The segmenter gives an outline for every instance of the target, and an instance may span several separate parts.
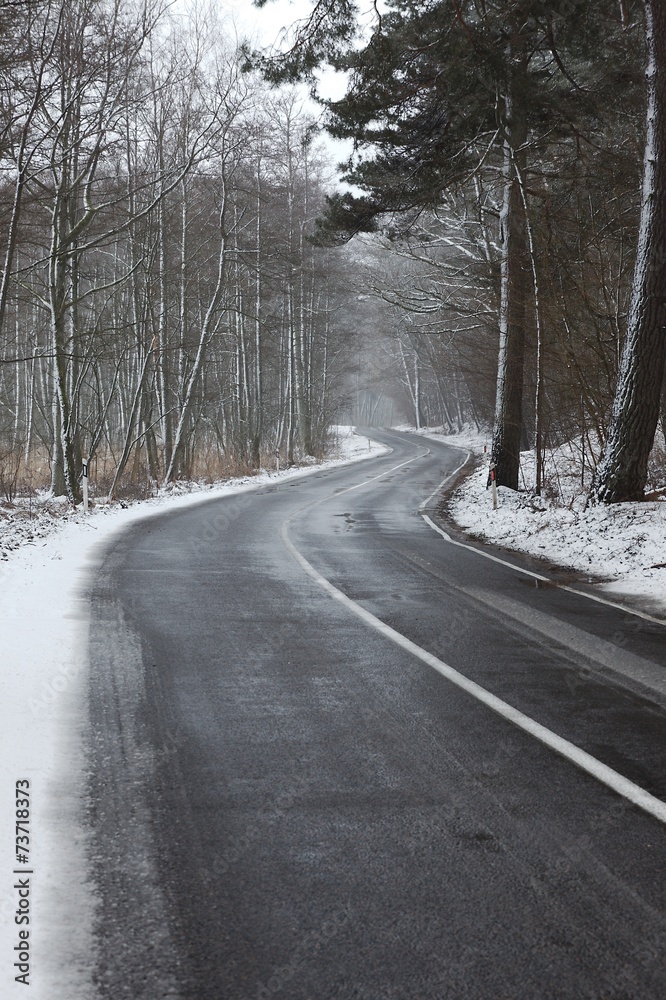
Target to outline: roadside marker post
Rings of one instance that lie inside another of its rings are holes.
[[[83,505],[84,513],[88,513],[89,509],[88,484],[88,466],[89,458],[85,457],[82,462],[82,479]]]
[[[491,484],[492,490],[493,510],[498,510],[498,502],[496,482],[495,465],[494,463],[491,463],[490,468]]]

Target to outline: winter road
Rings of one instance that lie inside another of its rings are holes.
[[[499,562],[442,537],[433,492],[465,456],[449,447],[397,432],[372,432],[394,450],[381,458],[155,517],[129,530],[106,552],[92,602],[90,728],[91,814],[99,905],[99,998],[198,1000],[532,1000],[648,1000],[666,993],[665,822],[659,818],[659,800],[666,801],[666,627],[578,594],[585,586],[513,555],[498,553]]]

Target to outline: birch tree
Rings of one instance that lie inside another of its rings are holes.
[[[49,312],[54,379],[52,490],[76,500],[80,497],[79,481],[82,457],[77,408],[81,353],[81,329],[83,302],[90,292],[82,287],[82,264],[85,254],[105,237],[94,231],[94,222],[119,200],[100,165],[119,138],[125,91],[149,32],[153,13],[146,8],[127,10],[120,0],[105,8],[94,0],[66,0],[55,15],[52,61],[48,72],[54,77],[48,98],[39,105],[43,128],[39,149],[41,171],[35,180],[43,191],[42,201],[48,200],[49,244],[46,256],[45,285],[42,302]]]

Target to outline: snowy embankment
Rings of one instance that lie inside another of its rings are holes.
[[[84,732],[86,717],[87,667],[86,647],[88,620],[86,593],[90,574],[112,536],[145,517],[244,491],[383,453],[385,448],[353,434],[352,428],[334,428],[338,457],[316,465],[259,475],[199,488],[190,484],[128,507],[98,505],[88,515],[56,502],[4,505],[0,525],[0,664],[1,793],[0,836],[3,882],[0,888],[0,992],[3,997],[25,996],[25,982],[15,981],[24,971],[13,963],[30,966],[28,978],[32,1000],[90,1000],[94,962],[92,929],[95,915],[94,889],[86,883],[86,854]],[[20,814],[25,861],[16,861],[14,791],[18,781],[29,781],[29,817]],[[16,924],[17,907],[21,906],[30,923]],[[18,961],[28,954],[28,963]]]
[[[534,454],[526,451],[521,457],[521,492],[498,488],[499,509],[493,510],[491,490],[487,489],[488,468],[483,456],[484,443],[490,448],[489,437],[465,431],[460,437],[426,430],[421,434],[469,450],[481,465],[448,498],[446,508],[454,522],[475,537],[547,560],[547,564],[582,572],[591,579],[603,581],[601,589],[619,601],[624,595],[661,617],[666,613],[666,495],[648,502],[586,507],[590,470],[581,467],[580,452],[569,446],[564,446],[546,455],[544,496],[536,496],[530,488],[534,482]]]

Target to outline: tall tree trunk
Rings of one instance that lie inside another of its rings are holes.
[[[170,403],[171,397],[169,381],[168,308],[167,302],[168,292],[167,287],[165,209],[164,197],[162,195],[158,211],[158,238],[159,242],[158,255],[159,283],[158,340],[157,365],[157,386],[159,398],[160,418],[160,429],[163,451],[163,466],[165,470],[170,467],[173,451],[173,421]],[[160,170],[164,165],[160,163]]]
[[[151,352],[146,352],[140,370],[130,412],[125,425],[125,438],[122,451],[109,492],[109,499],[113,499],[119,482],[122,476],[134,446],[140,439],[140,435],[135,439],[134,430],[137,420],[137,416],[140,412],[145,393],[146,375],[150,361]]]
[[[168,483],[185,469],[187,445],[186,431],[190,420],[194,396],[204,364],[207,349],[216,329],[217,316],[225,289],[227,250],[225,227],[225,212],[226,194],[224,184],[221,181],[221,206],[219,214],[220,243],[219,247],[217,280],[202,323],[196,355],[184,387],[183,401],[179,418],[173,437],[171,458],[167,468],[164,481]]]
[[[51,490],[54,496],[67,496],[67,483],[65,477],[65,464],[61,426],[62,420],[57,385],[57,375],[54,369],[53,374],[52,416],[53,432],[52,440],[53,446],[51,461]]]
[[[252,408],[253,412],[251,444],[251,459],[254,467],[259,469],[261,462],[261,448],[263,432],[263,381],[262,358],[261,318],[262,296],[262,285],[261,264],[262,216],[261,155],[257,160],[256,185],[256,229],[255,233],[256,247],[255,304],[254,323],[254,380]]]
[[[522,424],[522,409],[526,306],[530,277],[530,267],[525,208],[521,183],[526,161],[527,126],[524,102],[527,83],[527,59],[526,44],[517,27],[508,47],[507,91],[505,101],[504,194],[501,221],[502,254],[501,261],[500,335],[497,378],[496,401],[491,460],[494,465],[497,484],[516,490],[518,486]]]
[[[295,442],[297,427],[297,398],[298,388],[296,382],[296,367],[295,322],[293,308],[294,302],[293,281],[290,276],[288,295],[287,310],[288,332],[288,361],[287,372],[288,406],[287,460],[288,465],[293,465],[295,461]]]
[[[637,256],[628,321],[628,329],[621,362],[608,439],[594,478],[591,497],[598,502],[607,503],[641,500],[644,495],[648,460],[658,422],[666,356],[666,8],[661,0],[644,0],[648,59],[647,72],[647,126],[641,216]]]
[[[3,326],[7,302],[10,278],[18,238],[23,196],[28,178],[30,165],[35,149],[28,149],[33,121],[42,103],[44,75],[58,37],[58,30],[46,20],[41,33],[41,44],[36,47],[35,53],[38,57],[33,85],[34,89],[31,103],[21,128],[15,163],[16,170],[13,202],[7,232],[3,270],[0,279],[0,333]],[[32,12],[28,7],[26,14],[28,21],[28,32],[32,26]]]
[[[417,429],[421,429],[423,422],[422,417],[421,400],[419,359],[415,350],[413,355],[414,377],[414,400],[416,423]]]
[[[70,390],[70,357],[76,350],[72,331],[67,332],[68,310],[67,298],[69,278],[67,256],[63,249],[64,238],[62,234],[67,232],[67,197],[61,189],[56,194],[52,215],[52,236],[49,260],[49,295],[51,346],[54,369],[54,448],[52,466],[51,488],[54,495],[67,496],[73,502],[80,502],[81,494],[77,474],[77,459],[78,450]]]

